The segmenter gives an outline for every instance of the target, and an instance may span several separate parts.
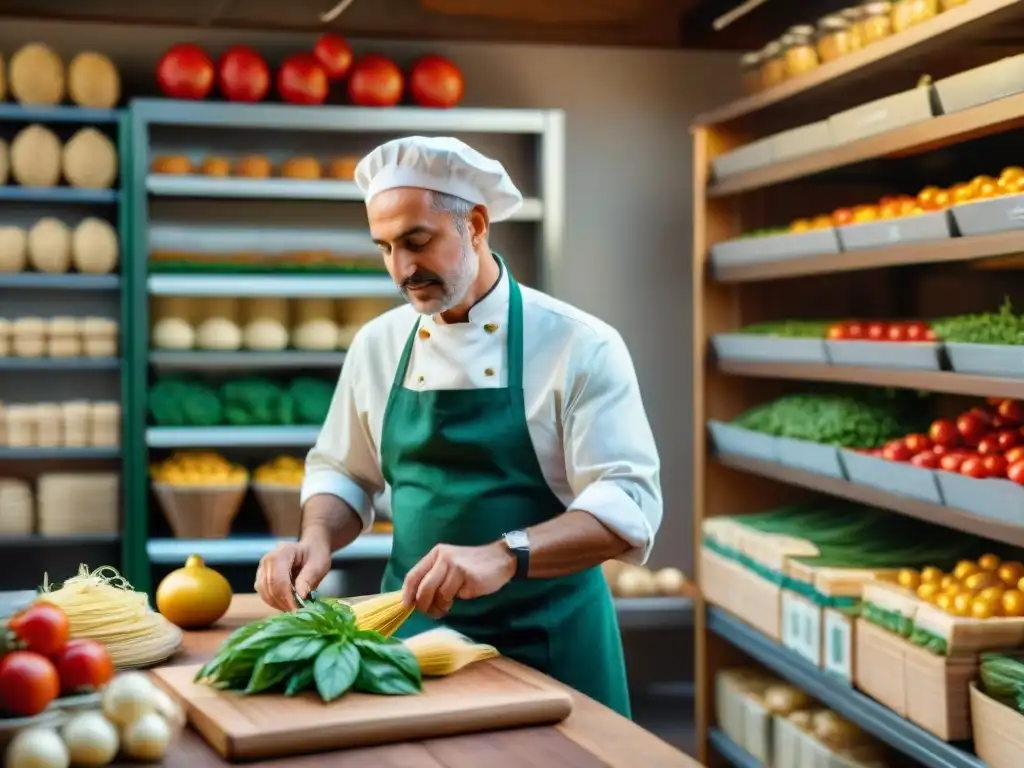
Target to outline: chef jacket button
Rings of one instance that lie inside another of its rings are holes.
[[[417,377],[417,383],[422,384],[424,383],[425,378],[422,374]]]
[[[418,333],[419,337],[424,340],[429,339],[431,335],[428,329],[424,328],[421,328]]]
[[[497,323],[487,323],[483,326],[486,333],[492,334],[497,331],[499,327]]]
[[[495,372],[493,368],[486,368],[485,371],[485,375],[488,376],[493,376]]]

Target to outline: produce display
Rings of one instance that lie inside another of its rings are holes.
[[[934,326],[937,336],[944,341],[962,343],[1014,346],[1024,345],[1024,316],[1015,313],[1008,297],[997,313],[987,313],[949,317],[936,322]]]
[[[898,575],[898,583],[905,588],[914,590],[920,599],[933,604],[955,616],[985,619],[996,617],[1024,617],[1024,592],[1021,588],[1024,577],[1024,564],[1018,561],[1003,561],[996,554],[988,553],[973,560],[963,559],[947,572],[932,564],[920,570],[902,569]]]
[[[298,457],[284,455],[277,457],[258,467],[253,474],[253,479],[258,483],[287,486],[297,488],[301,486],[304,478],[304,461]]]
[[[46,319],[35,317],[24,317],[11,320],[0,318],[0,357],[40,358],[113,357],[117,354],[118,323],[113,320],[97,317],[76,318],[72,317],[57,317]]]
[[[95,128],[84,126],[63,143],[53,131],[39,124],[32,124],[20,129],[9,145],[0,142],[0,183],[6,184],[12,181],[24,187],[41,188],[58,187],[63,180],[69,186],[82,189],[111,189],[118,178],[118,154],[113,141]]]
[[[824,338],[831,324],[829,321],[809,320],[784,320],[762,322],[747,325],[739,329],[738,333],[757,335],[793,338]]]
[[[86,217],[72,228],[56,217],[44,217],[27,229],[12,225],[0,226],[0,273],[15,273],[30,270],[42,273],[59,274],[74,271],[84,274],[109,274],[117,269],[119,261],[119,240],[115,228],[107,221],[93,217]],[[0,155],[4,151],[0,145]]]
[[[178,451],[165,460],[153,463],[150,468],[150,475],[154,482],[184,486],[217,486],[243,484],[248,481],[248,471],[243,467],[228,461],[218,453],[211,451]]]
[[[159,155],[151,161],[151,171],[156,174],[179,175],[195,174],[219,177],[254,178],[275,178],[310,180],[327,179],[350,181],[354,180],[354,171],[360,157],[341,155],[325,162],[314,156],[296,156],[283,161],[276,168],[268,158],[262,155],[246,155],[234,159],[218,155],[205,156],[197,162],[187,155]]]
[[[928,322],[917,320],[893,321],[871,320],[822,321],[814,320],[783,320],[752,324],[739,329],[740,333],[792,338],[823,338],[831,340],[849,340],[911,342],[934,341],[939,337]]]
[[[621,598],[637,598],[661,596],[679,596],[687,594],[691,587],[683,572],[676,568],[668,567],[653,571],[646,567],[627,564],[616,560],[605,561],[602,567],[613,596]]]
[[[118,447],[121,441],[121,407],[119,402],[93,402],[83,400],[58,403],[0,403],[0,446],[15,448],[54,447]]]
[[[881,446],[898,435],[907,433],[906,410],[898,400],[881,397],[868,398],[837,394],[806,394],[788,396],[751,408],[732,421],[735,426],[766,434],[846,447],[872,448]]]
[[[66,67],[60,55],[50,46],[44,43],[30,43],[16,50],[9,60],[6,80],[11,96],[18,102],[27,106],[56,106],[69,97],[71,103],[84,108],[107,109],[115,107],[120,99],[121,85],[119,73],[113,62],[104,54],[93,51],[81,52],[74,56]],[[0,87],[0,100],[4,97],[3,87]]]
[[[986,695],[1024,714],[1024,661],[1017,655],[1006,653],[987,653],[982,656],[980,667],[980,685]]]
[[[205,427],[221,425],[250,426],[321,425],[325,419],[334,393],[334,384],[317,379],[301,378],[282,384],[261,377],[247,377],[213,385],[196,380],[172,378],[161,379],[150,387],[148,401],[149,413],[152,423],[158,426],[191,427]]]

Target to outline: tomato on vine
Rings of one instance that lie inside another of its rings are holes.
[[[48,656],[55,654],[66,644],[69,638],[69,622],[66,614],[58,607],[45,603],[38,603],[13,616],[8,623],[8,631],[13,634],[17,646]]]

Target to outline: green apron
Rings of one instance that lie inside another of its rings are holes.
[[[437,543],[474,547],[494,543],[507,532],[541,524],[567,511],[565,506],[547,486],[528,431],[523,389],[523,307],[520,289],[510,273],[507,339],[508,388],[414,391],[403,386],[413,346],[418,340],[416,321],[401,356],[383,421],[381,444],[382,472],[390,487],[394,545],[381,586],[384,591],[400,590],[406,575]],[[565,577],[511,581],[495,594],[471,600],[457,600],[442,622],[478,642],[494,645],[504,655],[541,671],[628,717],[630,708],[622,646],[614,604],[600,566]],[[403,626],[398,636],[407,637],[438,625],[418,611]]]

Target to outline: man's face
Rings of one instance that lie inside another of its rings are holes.
[[[478,262],[467,230],[459,231],[450,212],[434,209],[432,192],[414,188],[399,188],[385,191],[374,196],[367,207],[371,235],[380,249],[389,273],[406,298],[418,313],[429,315],[440,314],[460,304],[477,276]]]

